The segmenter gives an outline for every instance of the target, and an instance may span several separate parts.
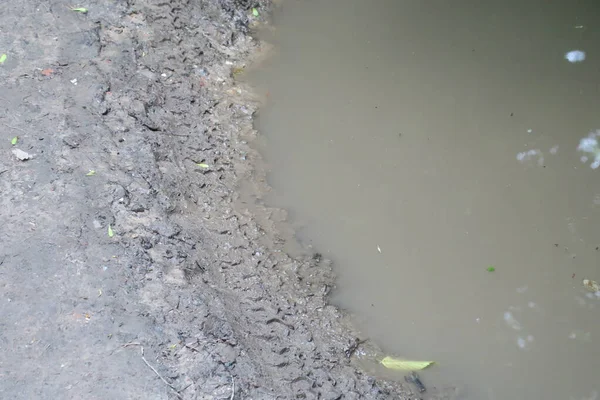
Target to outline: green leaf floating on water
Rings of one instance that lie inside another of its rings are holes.
[[[252,12],[253,16],[258,17],[259,15],[259,13],[257,9],[256,8],[252,8]]]
[[[381,363],[384,367],[395,370],[412,371],[422,370],[430,366],[435,363],[432,361],[412,361],[399,359],[388,356],[381,361]]]
[[[489,266],[487,269],[488,272],[493,272],[495,271],[495,267],[493,266]]]

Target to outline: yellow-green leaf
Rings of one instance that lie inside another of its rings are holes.
[[[89,170],[89,172],[85,175],[88,176],[92,176],[96,174],[96,171],[94,170]]]
[[[253,16],[258,17],[259,15],[259,13],[257,9],[256,8],[252,8],[252,12]]]
[[[71,11],[77,12],[84,13],[84,14],[88,12],[88,9],[86,8],[81,7],[77,7],[75,8],[71,8]]]
[[[108,225],[108,235],[109,237],[113,237],[114,235],[114,233],[112,229],[111,225]]]
[[[13,146],[17,144],[18,140],[18,136],[16,136],[12,138],[11,143]]]
[[[381,362],[382,365],[389,369],[397,370],[412,371],[421,370],[426,368],[430,366],[435,363],[432,361],[413,361],[397,359],[392,357],[386,356]]]
[[[210,168],[208,164],[202,163],[197,163],[196,165],[201,168],[207,169]]]
[[[1,56],[0,54],[0,64],[2,64],[6,61],[7,57],[7,55],[6,54],[2,54]]]

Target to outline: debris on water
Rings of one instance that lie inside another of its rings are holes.
[[[577,25],[573,27],[576,29],[583,29],[584,27],[584,25]]]
[[[534,339],[533,335],[529,335],[525,338],[519,336],[517,339],[517,343],[518,347],[522,349],[526,349],[529,343],[533,343]]]
[[[420,378],[417,373],[413,371],[410,375],[405,376],[405,380],[406,382],[414,384],[419,392],[422,393],[426,391],[426,389]]]
[[[31,157],[32,156],[28,153],[19,149],[13,149],[12,152],[19,160],[24,161],[29,160]]]
[[[587,332],[577,329],[579,330],[573,330],[568,336],[568,338],[573,340],[577,339],[583,341],[589,342],[591,339],[591,332]]]
[[[583,282],[584,287],[588,290],[595,293],[600,291],[600,285],[595,281],[587,279],[583,279],[582,284]]]
[[[565,59],[572,63],[575,63],[584,61],[586,57],[586,53],[584,51],[578,50],[574,50],[567,52],[565,55]]]
[[[527,132],[527,133],[531,133],[534,131],[532,129],[528,129]]]
[[[559,147],[560,146],[556,145],[551,148],[550,148],[549,152],[554,155],[557,154]]]
[[[380,247],[378,246],[377,245],[377,249],[380,254],[382,252]]]
[[[521,325],[514,317],[510,311],[506,311],[504,314],[504,319],[507,324],[512,328],[515,330],[521,330]]]
[[[388,369],[398,370],[413,371],[422,370],[434,364],[434,361],[412,361],[399,359],[388,356],[381,361],[381,364]]]
[[[522,162],[527,161],[533,158],[537,158],[538,159],[538,163],[541,167],[544,163],[544,159],[543,154],[540,149],[532,149],[530,150],[518,153],[516,157],[517,159],[518,160]]]
[[[488,266],[488,268],[486,270],[489,272],[493,272],[495,271],[495,267],[493,266]]]
[[[600,146],[598,140],[598,136],[600,136],[600,131],[590,132],[587,137],[581,139],[579,145],[577,149],[578,151],[591,154],[594,158],[594,160],[590,166],[593,169],[597,169],[600,165]],[[588,157],[584,154],[581,158],[581,161],[584,163],[588,161]]]

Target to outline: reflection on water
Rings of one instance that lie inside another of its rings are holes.
[[[599,144],[597,139],[600,135],[600,131],[590,133],[586,138],[581,139],[580,144],[579,142],[578,150],[585,153],[589,153],[592,157],[593,155],[593,160],[590,166],[593,169],[597,169],[600,165],[600,149]],[[588,156],[581,156],[581,161],[585,163],[588,161]]]
[[[584,52],[580,50],[575,50],[568,52],[565,56],[565,57],[568,61],[572,63],[581,62],[585,60],[586,56],[585,52]]]
[[[600,130],[600,101],[598,74],[600,67],[600,6],[595,1],[559,2],[506,0],[502,2],[362,0],[306,0],[285,2],[275,17],[276,31],[269,39],[277,46],[274,56],[253,76],[257,86],[270,94],[257,122],[265,140],[262,150],[271,169],[269,180],[275,190],[268,202],[290,209],[300,239],[334,260],[340,280],[333,301],[352,311],[365,335],[378,342],[388,353],[413,359],[436,360],[437,365],[421,373],[426,386],[460,386],[465,399],[594,399],[600,390],[600,297],[582,282],[600,280]]]

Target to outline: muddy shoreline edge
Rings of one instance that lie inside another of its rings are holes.
[[[119,3],[101,0],[86,2],[87,13],[76,12],[60,3],[39,4],[29,0],[24,4],[3,4],[7,28],[1,43],[7,58],[0,71],[5,84],[0,121],[6,131],[0,168],[3,210],[0,291],[2,298],[2,355],[0,359],[0,397],[18,399],[106,398],[141,399],[295,399],[409,398],[411,393],[399,384],[371,378],[344,355],[357,336],[343,313],[327,303],[327,293],[335,282],[330,264],[317,255],[295,260],[283,252],[271,215],[280,211],[264,208],[259,216],[239,209],[238,182],[243,181],[253,186],[258,194],[267,189],[264,171],[256,167],[259,156],[248,144],[256,134],[251,123],[259,102],[233,78],[234,70],[248,64],[261,46],[251,37],[252,7],[266,17],[271,3],[266,0],[255,2],[227,0],[128,1]],[[19,161],[11,152],[18,147],[32,158]],[[14,147],[9,138],[19,137]]]

